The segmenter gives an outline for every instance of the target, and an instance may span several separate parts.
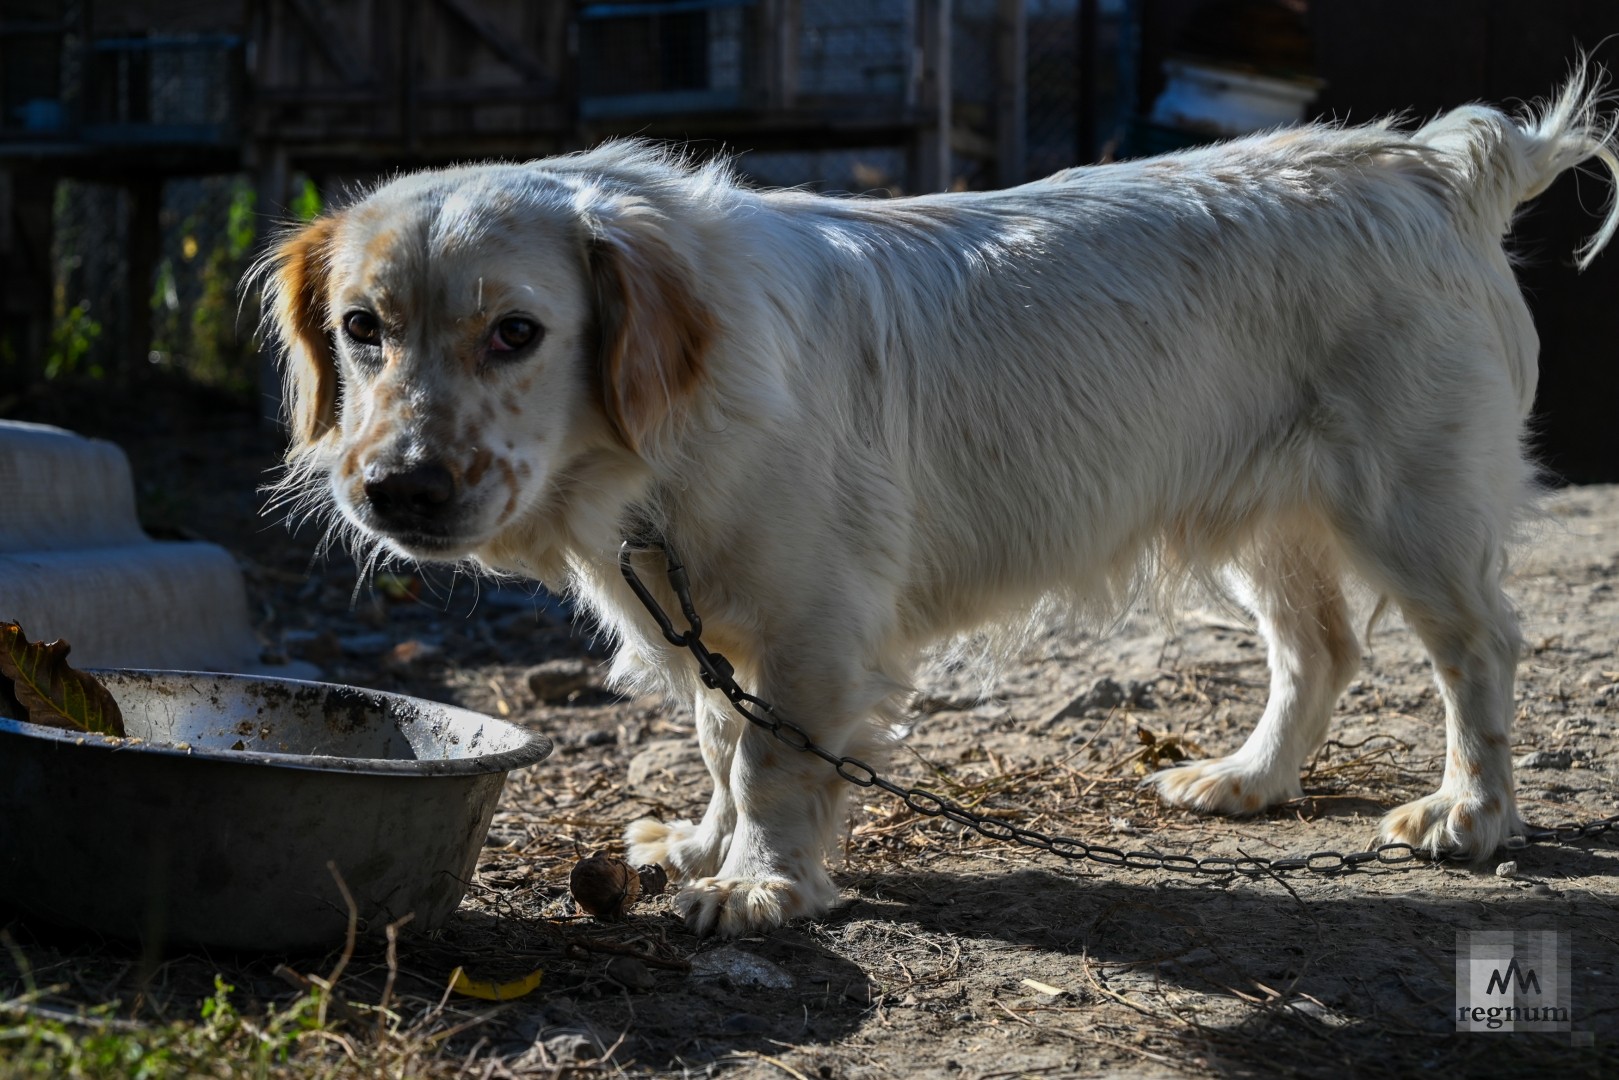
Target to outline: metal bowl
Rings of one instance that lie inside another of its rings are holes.
[[[334,863],[355,900],[362,928],[374,931],[412,912],[412,931],[435,928],[457,907],[466,889],[508,771],[538,762],[552,750],[549,739],[475,712],[395,694],[296,680],[187,672],[113,671],[98,673],[121,706],[127,737],[94,736],[0,718],[0,904],[58,923],[123,937],[226,949],[291,951],[326,948],[344,939],[349,911],[328,864]]]

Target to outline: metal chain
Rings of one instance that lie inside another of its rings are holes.
[[[878,788],[902,800],[911,810],[928,817],[942,817],[991,839],[1021,844],[1075,861],[1087,860],[1109,866],[1210,876],[1264,876],[1296,870],[1327,876],[1366,865],[1392,866],[1416,862],[1422,853],[1408,842],[1387,842],[1356,852],[1323,851],[1283,858],[1176,855],[1144,850],[1127,850],[1049,834],[979,814],[943,796],[919,787],[904,787],[882,776],[870,764],[848,755],[838,755],[817,744],[804,728],[777,714],[773,705],[745,691],[735,680],[733,664],[701,642],[702,623],[693,605],[684,567],[666,541],[657,537],[623,541],[618,566],[632,590],[656,621],[667,642],[690,651],[696,660],[704,686],[721,691],[739,714],[796,751],[813,754],[830,764],[843,779],[862,788]],[[669,580],[689,628],[680,631],[639,577],[630,562],[637,551],[659,551],[666,561]],[[1619,815],[1586,822],[1570,822],[1508,838],[1504,847],[1515,851],[1540,842],[1565,842],[1606,833],[1619,825]]]

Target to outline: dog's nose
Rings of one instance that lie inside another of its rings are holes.
[[[456,493],[456,482],[452,473],[440,462],[424,462],[407,467],[390,467],[376,463],[366,466],[364,473],[364,491],[372,510],[387,523],[425,523],[438,517],[451,503]]]

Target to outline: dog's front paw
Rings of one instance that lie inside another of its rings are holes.
[[[1379,829],[1379,842],[1404,842],[1431,855],[1446,855],[1477,860],[1485,858],[1497,850],[1513,835],[1523,835],[1525,827],[1511,802],[1497,795],[1455,794],[1442,789],[1438,792],[1398,807],[1384,816]]]
[[[713,875],[717,872],[723,860],[728,837],[714,835],[688,820],[679,820],[666,823],[649,817],[632,822],[626,829],[627,859],[633,865],[657,864],[663,867],[674,881],[688,881]]]
[[[713,934],[727,938],[770,930],[793,918],[821,914],[830,906],[836,891],[823,871],[818,878],[807,881],[795,881],[782,877],[751,878],[731,877],[707,877],[690,883],[677,893],[673,903],[690,928],[701,937]]]
[[[1260,769],[1235,755],[1177,766],[1154,773],[1142,782],[1155,786],[1163,802],[1199,811],[1239,816],[1256,813],[1271,805],[1299,797],[1302,791],[1297,772],[1275,775]]]

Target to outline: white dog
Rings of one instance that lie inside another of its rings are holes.
[[[676,903],[697,930],[736,934],[825,910],[835,894],[823,861],[839,828],[846,785],[824,762],[780,744],[699,685],[690,656],[666,644],[618,574],[615,554],[627,530],[651,523],[684,558],[710,646],[733,659],[741,682],[835,754],[874,755],[926,648],[1054,597],[1091,609],[1126,599],[1134,585],[1234,570],[1269,644],[1272,695],[1254,733],[1235,754],[1157,773],[1156,787],[1170,804],[1241,815],[1300,795],[1300,771],[1360,659],[1342,590],[1348,574],[1397,604],[1431,653],[1444,702],[1449,756],[1439,790],[1386,815],[1382,837],[1482,857],[1519,829],[1509,754],[1518,629],[1501,587],[1505,544],[1534,492],[1522,438],[1537,379],[1537,337],[1502,245],[1515,209],[1572,166],[1596,157],[1619,179],[1612,128],[1582,70],[1554,103],[1516,119],[1484,106],[1458,109],[1420,128],[1306,126],[1146,160],[1073,170],[1011,190],[876,201],[744,189],[719,165],[693,166],[664,150],[625,141],[557,159],[404,175],[284,239],[263,266],[271,325],[285,348],[293,431],[287,489],[342,511],[338,522],[373,550],[524,575],[576,594],[621,640],[614,675],[692,702],[714,792],[702,822],[639,820],[627,830],[631,860],[662,863],[683,884]],[[656,559],[642,555],[642,574],[674,611]],[[1589,261],[1619,225],[1612,210],[1582,255]]]

